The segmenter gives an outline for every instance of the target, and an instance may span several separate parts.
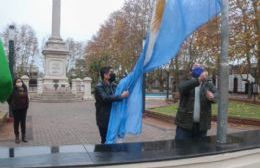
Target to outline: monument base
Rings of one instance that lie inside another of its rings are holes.
[[[64,92],[68,92],[71,90],[69,84],[68,79],[66,76],[66,71],[67,57],[69,54],[69,52],[64,41],[59,37],[50,37],[47,42],[43,51],[43,53],[45,57],[45,75],[42,82],[42,91],[44,92],[57,91]]]
[[[43,92],[54,91],[58,91],[67,92],[71,90],[70,87],[69,83],[67,78],[44,78],[43,81]]]

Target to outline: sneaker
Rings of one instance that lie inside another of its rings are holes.
[[[22,139],[23,142],[27,143],[28,141],[26,138],[26,136],[23,136]]]

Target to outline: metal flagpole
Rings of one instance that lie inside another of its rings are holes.
[[[221,53],[219,69],[219,86],[218,84],[219,92],[218,113],[217,135],[217,142],[221,144],[223,144],[227,143],[227,115],[228,107],[229,77],[229,71],[228,56],[229,36],[228,15],[229,5],[229,1],[227,0],[222,0],[222,4],[221,23]]]
[[[145,101],[146,87],[146,73],[144,73],[143,76],[143,91],[142,89],[143,95],[143,106],[142,109],[143,107],[142,111],[144,114],[145,110],[146,100]],[[142,45],[142,49],[144,49],[145,41],[145,39],[143,39]]]

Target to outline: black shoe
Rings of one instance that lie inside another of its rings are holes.
[[[16,136],[15,141],[16,144],[19,144],[20,142],[19,136]]]
[[[26,136],[22,136],[22,141],[26,143],[28,142],[28,139],[27,141]]]

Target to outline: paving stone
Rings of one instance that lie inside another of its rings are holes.
[[[31,127],[32,133],[32,139],[27,143],[22,143],[17,146],[14,142],[13,128],[12,123],[5,124],[0,130],[0,146],[8,147],[39,146],[52,146],[69,145],[92,144],[96,144],[100,142],[99,132],[96,125],[94,101],[85,101],[87,102],[65,103],[41,103],[31,102],[28,114],[31,118],[31,122],[27,125]],[[167,123],[150,118],[144,117],[143,124],[142,134],[138,136],[127,136],[122,142],[157,141],[155,140],[173,139],[175,135],[175,127],[174,123]],[[246,126],[231,124],[230,123],[228,132],[235,132],[249,130],[259,129],[260,127]],[[163,101],[157,100],[147,101],[146,107],[162,106],[168,104]],[[212,128],[209,132],[209,135],[216,135],[216,123],[212,123]]]

